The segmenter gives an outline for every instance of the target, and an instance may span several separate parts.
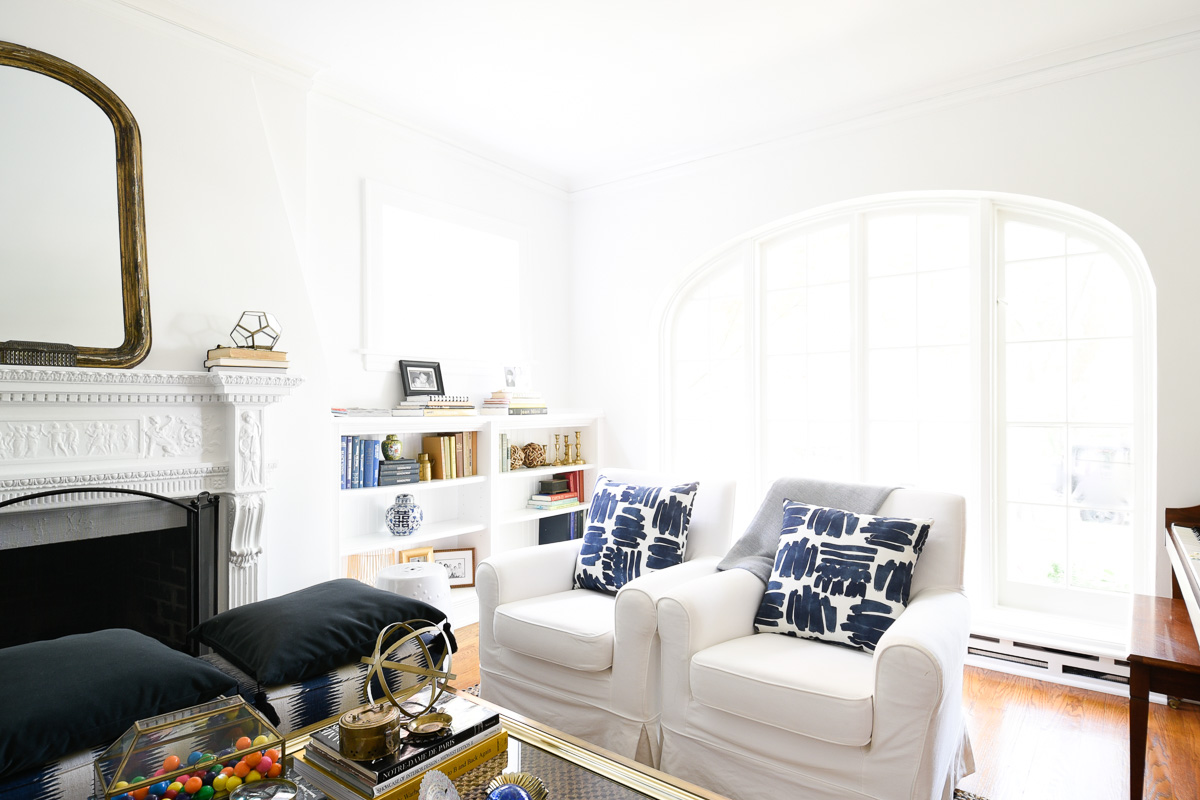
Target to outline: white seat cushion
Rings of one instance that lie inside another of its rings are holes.
[[[689,668],[694,699],[707,706],[806,736],[841,745],[860,746],[868,744],[872,737],[874,670],[872,654],[817,641],[772,634],[756,634],[723,642],[696,653]]]
[[[494,619],[494,636],[497,644],[522,654],[586,672],[598,672],[612,668],[614,647],[614,595],[578,589],[556,593],[500,605],[496,609]]]

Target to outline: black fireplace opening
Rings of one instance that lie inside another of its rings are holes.
[[[183,507],[186,523],[177,527],[125,533],[112,531],[98,537],[0,550],[0,609],[4,609],[4,622],[0,626],[0,647],[111,628],[130,628],[157,639],[172,648],[197,655],[199,645],[187,639],[187,631],[217,612],[217,582],[218,498],[208,493],[179,500],[141,492],[132,493]]]

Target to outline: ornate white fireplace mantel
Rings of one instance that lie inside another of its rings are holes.
[[[0,500],[52,489],[102,487],[133,489],[174,497],[210,492],[221,495],[223,508],[220,558],[228,561],[227,575],[218,576],[222,609],[259,599],[258,570],[271,462],[264,412],[302,383],[301,377],[253,372],[181,372],[0,366]],[[126,531],[98,531],[96,526],[44,520],[7,526],[0,518],[0,548],[18,547]],[[46,498],[5,508],[5,512],[119,502],[124,496],[83,493]]]

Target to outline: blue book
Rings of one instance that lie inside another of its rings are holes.
[[[346,489],[350,487],[350,478],[348,452],[347,452],[349,436],[343,435],[340,438],[340,489]]]
[[[381,439],[369,438],[364,441],[364,475],[363,482],[364,488],[378,487],[378,464],[382,460],[381,445]]]
[[[351,489],[362,488],[363,484],[362,479],[362,438],[358,436],[351,436],[352,447],[351,460]]]

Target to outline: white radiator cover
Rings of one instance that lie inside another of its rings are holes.
[[[256,372],[184,372],[0,366],[0,501],[52,489],[106,487],[134,489],[178,498],[207,491],[221,496],[220,560],[227,566],[218,577],[219,611],[260,599],[259,570],[263,558],[263,535],[273,468],[268,408],[303,383],[297,376]],[[17,504],[0,511],[0,550],[130,531],[117,523],[123,516],[118,504],[141,498],[97,492],[82,492]]]

